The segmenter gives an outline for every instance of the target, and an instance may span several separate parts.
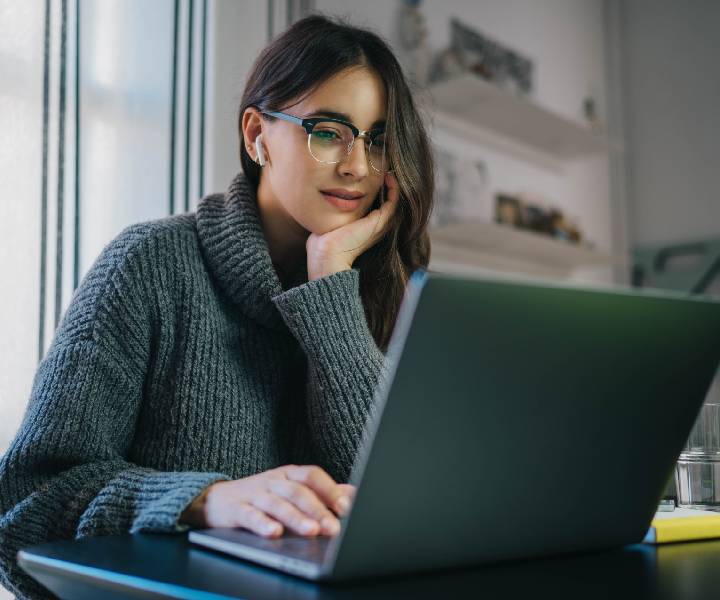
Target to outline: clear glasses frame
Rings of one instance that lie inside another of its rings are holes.
[[[317,123],[326,122],[334,122],[342,124],[348,127],[353,134],[353,140],[349,145],[346,152],[346,156],[349,156],[352,151],[356,138],[363,138],[368,140],[368,162],[374,171],[378,173],[388,172],[392,172],[391,168],[384,171],[377,169],[370,158],[370,149],[376,137],[385,132],[384,128],[378,128],[370,130],[361,131],[351,123],[344,120],[330,117],[319,117],[303,118],[277,111],[272,111],[260,110],[261,113],[281,119],[302,126],[308,134],[308,149],[312,157],[318,162],[326,164],[336,164],[342,161],[326,161],[318,159],[312,152],[311,147],[311,135],[313,130]]]

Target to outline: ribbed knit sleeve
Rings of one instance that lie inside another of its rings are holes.
[[[375,391],[381,379],[387,377],[385,357],[376,344],[367,323],[359,290],[359,271],[355,268],[335,273],[300,285],[272,298],[288,326],[306,353],[308,361],[307,399],[309,425],[324,468],[336,481],[347,482],[364,432],[367,419],[372,414]]]
[[[157,276],[150,261],[142,254],[143,230],[129,227],[104,250],[76,292],[47,353],[40,364],[34,378],[29,402],[19,431],[0,462],[0,574],[3,584],[21,598],[52,597],[20,569],[15,561],[18,549],[46,541],[137,531],[182,531],[188,527],[178,524],[178,517],[187,505],[211,482],[230,478],[220,473],[186,472],[164,472],[138,466],[127,459],[142,398],[145,370],[150,356],[152,307],[146,286]]]

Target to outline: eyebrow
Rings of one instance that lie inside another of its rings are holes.
[[[310,113],[305,115],[304,118],[319,116],[325,116],[338,119],[352,123],[350,116],[344,113],[338,112],[325,108],[321,108]],[[387,125],[385,119],[379,119],[372,124],[370,129]]]

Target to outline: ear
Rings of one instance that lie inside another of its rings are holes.
[[[266,162],[268,157],[267,146],[262,142],[263,122],[261,113],[255,107],[249,107],[243,112],[242,123],[242,127],[243,141],[246,151],[251,158],[263,166]]]

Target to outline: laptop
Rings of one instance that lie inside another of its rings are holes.
[[[349,482],[358,487],[351,511],[341,519],[341,532],[335,537],[306,538],[290,534],[271,540],[237,528],[191,530],[190,542],[308,579],[338,581],[481,564],[488,562],[614,548],[643,540],[720,362],[720,301],[670,292],[479,276],[471,277],[418,270],[409,281],[388,350],[389,377],[376,389],[376,411],[370,421]]]

